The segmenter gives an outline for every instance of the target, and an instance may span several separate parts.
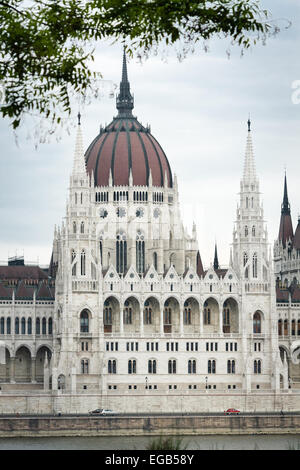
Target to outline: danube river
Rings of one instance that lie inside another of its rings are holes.
[[[0,450],[145,450],[149,444],[153,439],[153,437],[132,436],[128,437],[60,437],[0,438]],[[199,436],[184,436],[182,440],[182,448],[189,450],[300,450],[300,435],[288,435],[229,435]]]

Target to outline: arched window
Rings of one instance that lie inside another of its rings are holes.
[[[209,307],[208,309],[208,305],[206,301],[204,304],[204,323],[205,325],[209,325],[211,322],[211,312]]]
[[[24,335],[26,334],[26,322],[25,317],[22,317],[21,322],[21,334]]]
[[[248,228],[249,227],[245,226],[245,237],[249,236],[248,235]]]
[[[230,374],[235,374],[235,360],[228,360],[227,363],[227,373]]]
[[[287,336],[288,334],[288,321],[286,318],[284,321],[284,336]]]
[[[80,331],[81,333],[85,333],[89,332],[89,315],[87,311],[85,310],[83,310],[80,315]]]
[[[228,306],[227,302],[224,303],[223,314],[223,326],[230,326],[230,310]]]
[[[244,253],[243,258],[243,264],[245,267],[248,261],[248,257],[247,253]]]
[[[2,334],[3,336],[4,332],[4,317],[1,317],[0,324],[0,334]]]
[[[87,359],[82,359],[81,362],[81,374],[88,374],[89,372],[89,360]]]
[[[157,252],[154,252],[153,255],[153,264],[156,271],[157,271],[158,267],[158,257]]]
[[[172,323],[172,311],[171,307],[168,306],[168,302],[165,303],[164,312],[164,324],[167,325],[171,325]]]
[[[145,269],[145,245],[144,236],[140,230],[137,232],[136,241],[136,268],[138,273],[140,274],[144,273]]]
[[[15,334],[19,334],[19,319],[17,316],[15,319]]]
[[[257,333],[257,334],[261,333],[261,314],[259,312],[255,312],[254,316],[253,317],[253,333]]]
[[[208,360],[208,374],[215,374],[216,372],[216,361],[214,360]]]
[[[73,264],[74,261],[76,257],[76,252],[75,254],[74,248],[71,253],[71,264]],[[72,267],[72,276],[76,276],[76,267],[77,263],[74,263],[74,265]]]
[[[189,306],[185,306],[187,307],[184,307],[184,324],[186,325],[190,325],[191,323],[191,308]]]
[[[36,335],[40,335],[40,318],[36,318]]]
[[[112,307],[109,305],[104,307],[104,325],[112,325]]]
[[[144,324],[152,324],[152,310],[151,306],[150,306],[148,301],[146,301],[144,305]]]
[[[188,363],[188,373],[191,374],[195,374],[196,372],[196,360],[192,359],[194,360],[189,360]]]
[[[253,258],[252,268],[253,274],[253,278],[257,278],[257,255],[258,254],[254,253]]]
[[[123,320],[124,324],[132,324],[132,307],[129,301],[127,300],[126,300],[124,305],[123,316]]]
[[[255,226],[252,226],[252,235],[254,238],[256,233]]]
[[[31,335],[32,333],[32,320],[30,316],[27,321],[27,334]]]
[[[282,321],[280,318],[278,321],[278,335],[281,336],[282,334]]]
[[[124,274],[127,269],[127,245],[126,236],[124,232],[120,232],[117,236],[116,247],[116,268],[118,273],[120,274]]]
[[[9,316],[6,321],[6,334],[11,334],[11,319]]]
[[[115,374],[117,373],[116,360],[108,360],[108,373],[111,374]]]
[[[73,234],[76,234],[76,223],[74,220],[73,225]]]
[[[86,255],[84,250],[82,250],[81,255],[81,275],[85,275],[86,273]]]
[[[260,359],[258,360],[254,360],[254,374],[261,374],[261,361]]]
[[[44,316],[42,319],[42,334],[45,335],[46,335],[46,319]]]
[[[291,324],[291,334],[292,336],[296,335],[296,323],[295,319],[292,319]]]
[[[128,374],[136,374],[136,360],[129,360],[128,363]]]
[[[168,363],[168,373],[171,374],[176,374],[176,360],[172,359],[174,360],[169,360]]]
[[[148,373],[151,374],[156,374],[157,367],[157,363],[156,360],[148,360]]]
[[[100,238],[99,244],[100,260],[101,264],[103,264],[103,240],[104,239]]]
[[[48,334],[51,335],[52,335],[53,331],[53,325],[52,318],[49,318],[48,323]]]
[[[84,234],[84,223],[82,220],[80,227],[80,233],[83,234]]]

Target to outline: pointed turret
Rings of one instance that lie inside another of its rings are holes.
[[[122,79],[120,83],[120,92],[117,96],[116,102],[116,106],[118,110],[118,117],[132,117],[132,110],[134,106],[134,102],[133,97],[130,92],[130,84],[128,80],[127,66],[125,48],[124,46],[123,56],[122,75]]]
[[[244,165],[243,179],[245,182],[256,181],[257,179],[255,165],[253,150],[251,131],[251,124],[250,117],[247,122],[248,126],[248,132],[247,139],[245,156]]]
[[[86,167],[84,155],[83,145],[83,141],[81,127],[81,121],[80,123],[81,116],[79,112],[78,115],[78,122],[75,149],[73,167],[73,174],[79,174],[86,173]]]
[[[219,269],[219,265],[217,251],[217,244],[215,244],[215,248],[214,261],[213,266],[215,271]]]
[[[288,198],[287,185],[287,179],[285,173],[284,184],[284,190],[283,201],[281,207],[281,217],[279,231],[278,239],[282,244],[285,249],[286,244],[289,239],[292,243],[294,237],[293,235],[292,218],[291,220],[290,206]]]

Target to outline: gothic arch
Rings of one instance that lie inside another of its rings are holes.
[[[104,333],[116,333],[120,332],[120,311],[121,313],[120,303],[119,299],[115,296],[109,295],[105,299],[103,305],[103,315]]]
[[[214,296],[209,296],[203,301],[202,311],[202,315],[203,331],[207,333],[216,333],[220,331],[220,304]]]
[[[140,330],[140,302],[138,298],[134,295],[130,295],[124,300],[123,309],[123,327],[125,333],[138,333]]]
[[[235,296],[229,296],[224,300],[223,305],[223,314],[222,318],[223,328],[223,333],[239,333],[239,305],[238,301]]]
[[[159,299],[155,296],[148,296],[145,300],[143,306],[143,323],[144,331],[149,334],[154,333],[160,333],[160,317],[161,307]]]
[[[184,333],[196,333],[200,332],[200,304],[198,300],[193,296],[188,296],[184,299],[183,306],[183,325]]]

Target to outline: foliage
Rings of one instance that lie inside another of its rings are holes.
[[[0,37],[0,82],[5,91],[5,100],[0,109],[3,117],[7,116],[11,121],[14,129],[19,126],[24,113],[37,114],[50,119],[53,124],[60,124],[62,114],[70,115],[72,95],[87,97],[97,93],[97,82],[102,74],[91,71],[91,63],[94,59],[95,48],[99,42],[109,39],[123,42],[131,55],[146,54],[159,45],[181,44],[181,55],[187,54],[199,40],[206,41],[216,35],[229,38],[244,50],[259,41],[264,41],[268,35],[277,30],[268,19],[268,13],[260,8],[258,0],[72,0],[0,0],[0,16],[1,20]]]
[[[146,450],[185,450],[187,446],[183,446],[182,439],[183,438],[171,436],[166,437],[162,436],[160,436],[157,438],[152,440],[148,446],[147,446]]]

